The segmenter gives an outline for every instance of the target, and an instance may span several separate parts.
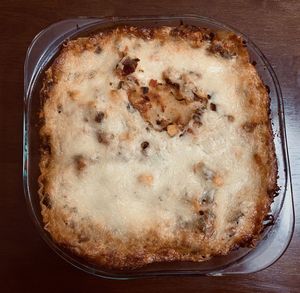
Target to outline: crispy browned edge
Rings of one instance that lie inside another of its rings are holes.
[[[92,257],[82,250],[75,247],[57,235],[51,235],[54,240],[64,247],[81,257],[89,261],[106,267],[121,268],[133,268],[153,262],[172,261],[178,260],[185,261],[201,261],[209,259],[213,256],[226,255],[231,251],[239,247],[251,246],[255,246],[259,239],[264,227],[263,222],[270,210],[270,206],[278,190],[277,181],[277,170],[278,170],[270,118],[267,116],[267,131],[263,138],[265,142],[266,149],[265,156],[254,158],[262,175],[264,173],[264,185],[267,185],[267,191],[268,197],[266,198],[265,194],[261,196],[261,200],[257,204],[257,214],[253,218],[254,228],[251,234],[244,235],[240,235],[232,245],[221,250],[219,249],[214,251],[209,255],[202,251],[190,253],[182,252],[186,247],[178,247],[178,243],[166,243],[166,250],[160,247],[164,245],[157,246],[154,242],[149,248],[148,255],[126,255],[117,252],[99,253],[96,257]],[[209,50],[213,54],[218,54],[225,58],[230,58],[237,55],[244,63],[249,63],[250,61],[245,42],[239,37],[232,33],[218,32],[214,32],[208,29],[199,28],[194,26],[183,25],[172,28],[170,35],[166,35],[160,27],[155,28],[119,27],[115,30],[110,30],[85,38],[81,38],[67,42],[63,47],[59,55],[45,73],[41,94],[42,104],[47,99],[52,87],[60,79],[60,67],[64,60],[64,54],[69,50],[80,53],[85,50],[97,50],[98,40],[115,32],[121,37],[123,34],[130,35],[149,40],[156,38],[162,41],[169,37],[184,39],[189,42],[191,46],[198,47],[204,41],[210,42]],[[39,181],[40,188],[38,192],[41,200],[41,205],[43,209],[51,208],[51,202],[47,193],[47,168],[51,161],[51,138],[44,130],[44,126],[41,126],[40,134],[42,141],[40,168],[41,174],[38,181]],[[270,111],[270,98],[263,82],[260,80],[260,89],[263,94],[265,101],[265,110]],[[255,132],[256,123],[255,121],[246,126],[250,132]],[[40,113],[41,124],[44,125],[43,118],[43,106]],[[137,239],[132,238],[127,245],[132,246]],[[219,41],[223,41],[224,47],[219,45]],[[44,216],[44,221],[46,226],[47,221]],[[168,247],[174,248],[171,251]]]

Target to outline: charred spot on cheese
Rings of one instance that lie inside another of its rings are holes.
[[[245,122],[242,126],[242,127],[246,132],[251,133],[254,131],[258,124],[259,123],[249,121]]]
[[[214,39],[215,35],[215,33],[211,32],[209,33],[210,41],[212,41]]]
[[[213,111],[217,111],[217,107],[216,104],[212,103],[210,103],[210,109]]]
[[[130,103],[127,103],[126,106],[127,111],[131,113],[134,113],[135,111],[135,110]]]
[[[76,170],[78,171],[82,171],[87,165],[86,159],[81,155],[77,155],[75,156],[74,157],[74,161]]]
[[[149,142],[147,141],[145,141],[141,143],[141,147],[143,151],[144,150],[148,148],[149,146]]]
[[[99,113],[98,111],[95,117],[95,120],[97,123],[101,123],[105,115],[104,112],[100,111]]]
[[[226,116],[229,122],[234,122],[234,116],[230,115],[228,115]]]
[[[107,134],[107,133],[100,131],[98,132],[97,133],[97,138],[98,142],[102,144],[107,145],[109,144],[112,137],[112,136]]]
[[[96,46],[95,50],[94,51],[95,54],[100,54],[102,52],[102,48],[100,46]]]
[[[60,115],[62,112],[63,108],[61,104],[58,104],[57,107],[57,111]]]

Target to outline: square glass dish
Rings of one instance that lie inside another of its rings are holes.
[[[111,17],[102,17],[90,18],[84,17],[64,20],[51,25],[36,36],[29,47],[26,56],[24,72],[24,126],[23,149],[23,178],[26,200],[32,218],[42,237],[57,254],[76,267],[92,274],[106,278],[123,279],[164,275],[214,275],[214,276],[255,272],[266,268],[279,259],[288,246],[293,233],[294,223],[294,211],[285,125],[283,103],[281,91],[277,78],[265,56],[248,37],[232,28],[211,19],[194,15],[185,15],[183,16]],[[276,153],[278,164],[278,185],[280,189],[271,207],[270,218],[265,223],[265,228],[262,233],[261,239],[255,248],[240,248],[226,256],[215,257],[208,261],[200,263],[186,262],[154,263],[134,270],[118,270],[106,269],[90,263],[76,256],[54,243],[48,233],[43,228],[38,192],[39,163],[41,142],[39,136],[39,113],[41,102],[39,94],[43,77],[43,73],[60,49],[62,44],[67,40],[74,37],[91,34],[101,30],[120,25],[149,26],[175,26],[181,23],[218,30],[232,31],[242,36],[246,43],[252,60],[256,62],[256,68],[265,84],[270,88],[270,116],[272,123]]]

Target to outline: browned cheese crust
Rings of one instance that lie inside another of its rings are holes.
[[[121,27],[91,36],[68,41],[46,72],[41,95],[44,104],[40,115],[43,123],[40,133],[44,143],[40,163],[39,193],[44,224],[54,241],[87,260],[107,267],[132,268],[154,262],[171,261],[203,261],[218,255],[225,255],[235,248],[255,245],[263,228],[263,221],[270,209],[270,205],[277,188],[277,167],[269,114],[269,98],[266,88],[250,61],[246,46],[240,37],[230,33],[218,32],[191,26],[150,28]]]

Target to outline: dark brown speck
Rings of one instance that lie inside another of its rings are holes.
[[[46,206],[48,209],[51,209],[52,205],[51,204],[50,198],[48,194],[45,194],[42,200],[42,204]]]
[[[96,54],[100,54],[102,52],[102,48],[99,46],[97,46],[94,52]]]
[[[210,109],[213,111],[217,111],[217,107],[216,104],[212,103],[210,103]]]
[[[245,122],[243,126],[242,126],[245,131],[250,133],[254,131],[254,130],[257,125],[257,123],[253,122]]]
[[[97,133],[97,138],[98,142],[103,144],[108,145],[109,143],[106,133],[100,132]]]
[[[234,117],[231,115],[227,115],[227,118],[229,122],[233,122],[234,121]]]
[[[145,141],[141,143],[141,147],[143,151],[144,150],[149,147],[149,142]]]
[[[121,89],[124,83],[124,81],[120,81],[118,84],[117,89]]]
[[[122,74],[125,75],[125,76],[130,74],[134,72],[137,66],[139,61],[141,60],[137,58],[133,59],[129,58],[131,57],[127,57],[122,63],[123,65]]]
[[[149,92],[149,88],[147,87],[141,87],[143,94],[147,94]]]
[[[95,117],[95,121],[98,123],[101,123],[105,115],[104,112],[101,111],[97,113]]]

